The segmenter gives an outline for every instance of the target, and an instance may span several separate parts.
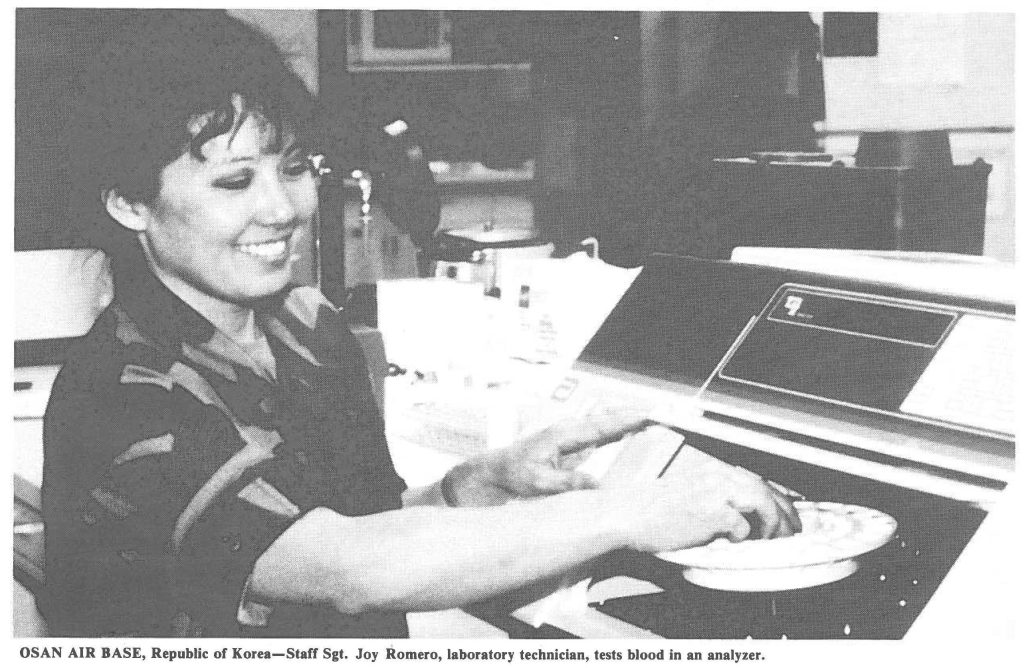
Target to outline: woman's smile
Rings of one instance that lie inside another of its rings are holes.
[[[272,239],[266,241],[237,244],[236,247],[240,252],[266,262],[276,265],[287,261],[291,254],[290,242],[293,235],[289,234],[286,238]]]
[[[163,169],[160,191],[147,217],[142,242],[156,274],[179,295],[196,291],[226,303],[242,306],[284,290],[292,281],[292,270],[303,230],[311,227],[318,206],[317,185],[304,149],[288,134],[279,137],[273,127],[255,113],[244,117],[240,102],[237,111],[241,119],[236,129],[213,138],[204,145],[201,159],[187,153]]]

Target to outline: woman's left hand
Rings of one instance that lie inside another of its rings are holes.
[[[568,491],[595,488],[598,482],[591,476],[574,470],[574,466],[582,461],[584,453],[594,447],[618,440],[627,434],[642,428],[647,418],[635,410],[605,408],[591,412],[583,416],[559,422],[527,437],[515,445],[469,459],[447,473],[445,483],[447,501],[458,506],[477,506],[500,505],[514,499],[544,496]]]

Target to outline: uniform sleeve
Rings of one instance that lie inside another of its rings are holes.
[[[343,396],[333,439],[346,461],[346,467],[359,473],[344,483],[341,497],[349,501],[350,513],[361,514],[401,508],[401,495],[408,487],[395,469],[386,438],[384,421],[376,401],[364,349],[343,320],[339,318],[335,323],[340,351],[341,381]],[[350,451],[348,444],[356,444],[356,451]]]
[[[282,320],[298,341],[315,355],[321,364],[306,370],[312,375],[302,384],[309,388],[315,388],[306,408],[292,411],[316,424],[321,431],[316,438],[329,450],[330,468],[335,474],[335,492],[327,506],[345,515],[359,515],[401,508],[401,494],[407,486],[396,471],[388,448],[382,416],[375,400],[374,389],[364,350],[349,326],[344,312],[335,309],[319,291],[305,286],[291,291],[282,314]],[[291,399],[302,402],[303,389],[297,387]]]
[[[243,439],[230,419],[216,407],[202,402],[182,387],[164,382],[158,374],[137,373],[136,382],[100,382],[72,371],[57,380],[45,422],[44,512],[46,523],[47,590],[43,610],[54,631],[61,635],[238,636],[237,613],[245,582],[257,557],[302,513],[259,481],[273,463],[269,450]]]

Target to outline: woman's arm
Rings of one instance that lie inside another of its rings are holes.
[[[597,488],[597,481],[588,475],[563,466],[561,455],[514,446],[508,448],[486,453],[453,467],[442,479],[432,484],[405,490],[402,494],[402,505],[407,508],[418,506],[496,506],[515,500],[561,493],[571,491]]]
[[[569,494],[526,503],[484,508],[458,508],[418,507],[360,517],[346,517],[323,508],[313,510],[289,529],[264,553],[254,566],[250,591],[257,599],[326,604],[351,615],[376,610],[412,611],[456,607],[510,590],[527,583],[554,574],[622,545],[623,537],[613,524],[600,516],[598,499],[582,494]]]
[[[615,441],[649,426],[647,413],[626,408],[604,407],[548,426],[538,432],[527,435],[515,445],[476,456],[452,468],[441,481],[422,487],[407,489],[402,495],[403,506],[495,506],[514,500],[596,488],[597,480],[573,469],[593,448]]]
[[[721,535],[741,541],[751,530],[743,514],[755,516],[765,524],[777,510],[773,498],[763,487],[741,476],[727,481],[718,476],[709,476],[690,485],[658,480],[644,487],[577,491],[520,503],[494,507],[452,509],[419,507],[360,517],[345,517],[325,509],[315,509],[293,525],[258,559],[252,573],[250,593],[262,600],[326,604],[351,615],[376,610],[422,610],[455,607],[492,596],[565,571],[610,550],[626,547],[650,552],[701,544]]]

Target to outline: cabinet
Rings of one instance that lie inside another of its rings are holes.
[[[432,70],[465,71],[496,69],[529,69],[529,58],[526,37],[531,19],[529,12],[501,12],[422,10],[346,10],[346,67],[351,72],[396,71],[427,71]]]

